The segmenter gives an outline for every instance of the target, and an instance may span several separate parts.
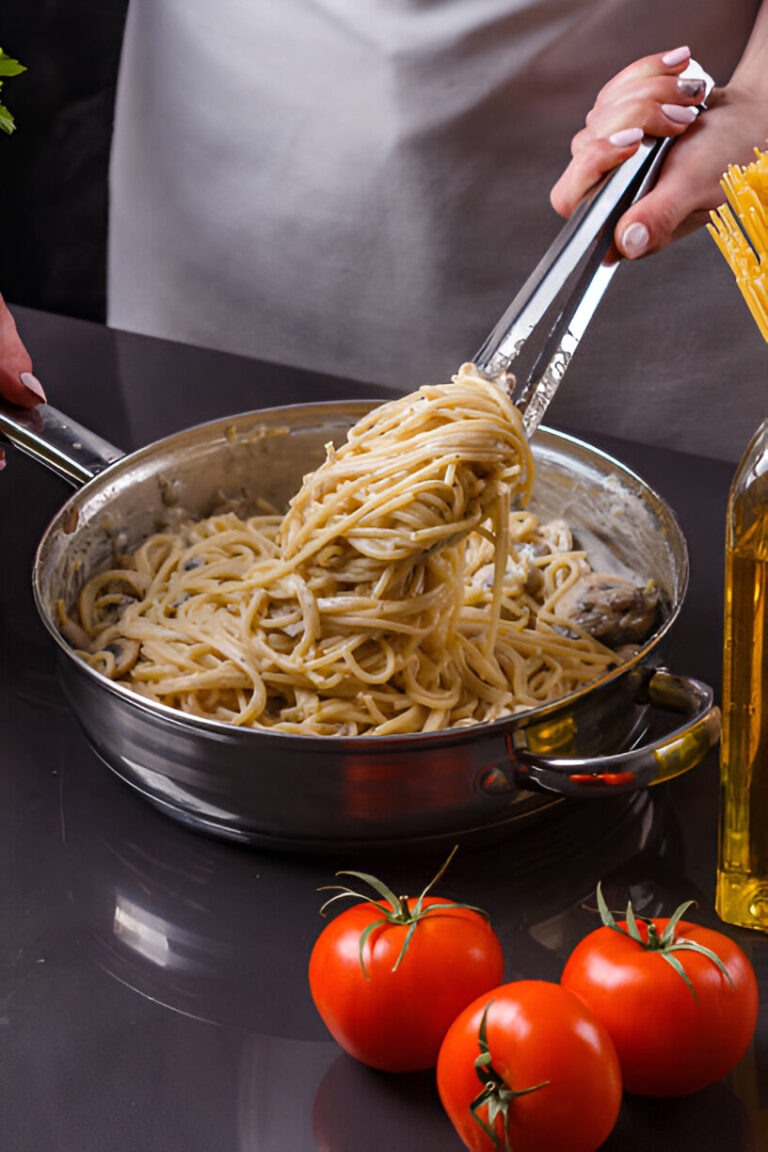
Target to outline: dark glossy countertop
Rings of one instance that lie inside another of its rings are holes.
[[[419,889],[441,861],[433,845],[374,860],[363,852],[313,858],[275,854],[219,842],[173,823],[111,774],[92,752],[60,695],[52,648],[31,601],[30,572],[37,540],[70,489],[42,467],[8,448],[8,466],[0,478],[0,698],[2,743],[0,951],[0,1144],[4,1152],[348,1152],[383,1152],[402,1145],[425,1152],[445,1152],[462,1147],[439,1106],[431,1075],[389,1077],[357,1065],[329,1039],[310,1001],[306,977],[308,955],[321,926],[318,889],[339,867],[378,871],[399,891]],[[718,758],[712,753],[699,768],[628,803],[562,804],[545,823],[515,829],[501,846],[461,849],[439,891],[486,906],[505,947],[507,977],[558,978],[568,951],[595,923],[584,907],[600,878],[613,905],[631,898],[642,914],[666,914],[686,897],[699,900],[698,919],[718,925],[713,908]],[[386,395],[376,389],[18,309],[15,314],[53,404],[127,450],[190,424],[246,409],[317,399]],[[586,436],[640,473],[673,507],[690,542],[691,588],[670,644],[669,666],[719,687],[724,510],[731,465],[641,445]],[[686,1144],[714,1152],[768,1149],[768,937],[728,928],[749,954],[760,977],[763,999],[755,1042],[730,1078],[687,1100],[660,1102],[625,1097],[618,1126],[604,1148],[666,1152]]]

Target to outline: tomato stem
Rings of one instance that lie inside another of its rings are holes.
[[[436,884],[441,880],[458,849],[456,844],[434,877],[424,888],[412,907],[408,895],[398,896],[382,881],[371,874],[346,870],[337,872],[336,876],[351,876],[370,886],[380,896],[379,900],[342,885],[323,886],[317,891],[337,891],[320,907],[320,914],[324,916],[328,907],[336,901],[345,898],[352,898],[371,904],[382,912],[382,918],[368,924],[361,934],[358,948],[360,964],[366,979],[369,978],[364,959],[365,946],[372,933],[378,928],[388,924],[395,925],[407,925],[409,929],[392,971],[396,971],[406,953],[416,927],[419,921],[430,915],[438,915],[450,909],[463,909],[475,912],[490,922],[489,914],[479,907],[461,902],[446,902],[424,908],[424,900]]]
[[[726,966],[716,953],[702,944],[684,937],[676,938],[675,933],[682,917],[689,908],[695,905],[695,901],[689,900],[681,904],[668,920],[661,935],[652,919],[635,914],[631,901],[628,901],[625,913],[626,928],[619,925],[608,907],[602,892],[601,882],[597,883],[596,892],[598,907],[603,925],[635,940],[644,950],[657,952],[677,973],[684,981],[694,997],[698,1001],[698,995],[680,960],[672,953],[686,951],[693,951],[705,956],[714,963],[733,987],[733,980]],[[638,927],[638,920],[646,926],[646,935],[644,939]]]
[[[487,1024],[489,1009],[494,1001],[489,1001],[484,1010],[478,1033],[478,1042],[480,1053],[474,1063],[475,1071],[483,1087],[470,1105],[470,1113],[475,1121],[492,1142],[495,1149],[503,1150],[496,1127],[496,1120],[501,1115],[504,1138],[503,1152],[513,1152],[510,1144],[508,1127],[510,1106],[517,1097],[529,1094],[548,1085],[550,1081],[545,1081],[527,1088],[518,1090],[512,1089],[494,1068],[487,1038]],[[487,1108],[488,1120],[484,1120],[480,1113],[482,1108]]]

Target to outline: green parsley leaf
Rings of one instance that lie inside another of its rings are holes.
[[[26,71],[26,67],[16,60],[9,56],[0,47],[0,76],[5,78],[15,76]],[[0,130],[9,134],[14,131],[15,123],[12,115],[6,106],[0,101]],[[0,91],[4,81],[0,80]]]

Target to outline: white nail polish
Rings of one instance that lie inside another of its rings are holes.
[[[37,378],[32,373],[26,372],[20,373],[20,380],[28,390],[45,402],[47,399],[43,387]]]
[[[643,138],[645,132],[640,128],[630,128],[618,131],[609,136],[608,140],[611,145],[621,148],[630,146],[640,142]]]
[[[697,117],[697,113],[693,107],[671,104],[662,104],[661,109],[667,118],[675,123],[686,125],[692,123]]]
[[[645,225],[639,222],[635,222],[626,229],[621,240],[621,245],[624,252],[630,257],[640,256],[647,248],[650,238],[649,232]]]
[[[664,54],[661,58],[662,64],[668,67],[672,67],[676,66],[690,58],[690,48],[687,46],[681,46]]]

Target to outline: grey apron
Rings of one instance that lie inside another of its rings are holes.
[[[404,391],[447,376],[472,354],[561,226],[547,198],[597,88],[621,66],[642,53],[674,47],[709,37],[703,61],[719,78],[738,56],[756,4],[730,4],[727,19],[693,0],[347,0],[131,0],[121,65],[111,166],[108,315],[113,326],[362,379]],[[674,396],[666,419],[651,411],[655,356],[668,365],[676,333],[658,320],[675,302],[684,328],[692,278],[704,283],[719,258],[703,234],[648,262],[622,270],[551,412],[558,421],[663,442],[683,438],[682,446],[723,448],[723,420],[707,432],[684,387],[702,389],[700,372]],[[626,323],[628,380],[600,379],[600,323],[610,339]],[[751,323],[735,290],[729,308],[737,326]],[[670,387],[658,382],[656,401],[670,403]]]

